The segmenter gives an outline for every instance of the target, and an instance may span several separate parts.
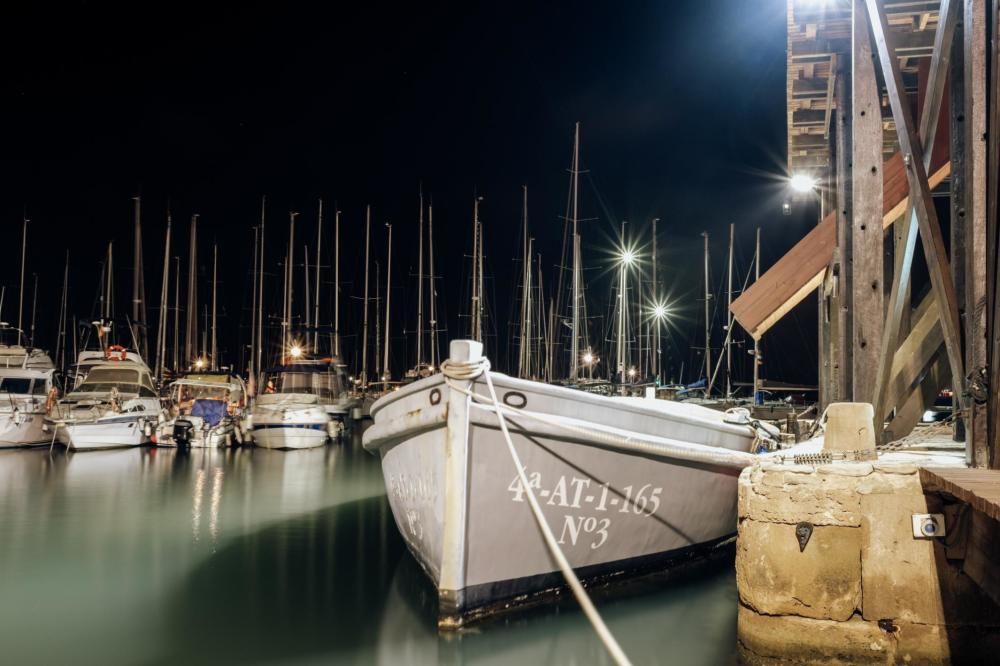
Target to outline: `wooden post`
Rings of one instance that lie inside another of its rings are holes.
[[[969,323],[966,314],[966,284],[965,275],[967,259],[966,250],[966,181],[968,177],[966,159],[966,128],[964,74],[964,32],[963,21],[959,21],[955,27],[948,75],[949,123],[949,155],[951,166],[950,197],[950,250],[952,262],[952,270],[960,319],[966,332],[966,366],[971,367],[967,332]],[[960,413],[960,402],[956,396],[953,400],[953,409],[955,414],[953,436],[954,441],[966,441],[965,416]]]
[[[986,231],[987,209],[986,193],[987,181],[986,113],[987,109],[986,82],[986,23],[985,2],[981,0],[965,0],[963,4],[963,57],[965,117],[963,139],[965,148],[964,159],[965,296],[966,352],[965,361],[970,373],[986,367]],[[989,465],[986,405],[969,399],[965,423],[967,460],[972,466],[985,467]],[[955,387],[956,393],[963,388],[957,381]]]
[[[836,82],[838,107],[836,141],[836,164],[837,246],[834,255],[834,275],[833,298],[831,304],[831,335],[827,342],[831,347],[831,398],[828,403],[833,402],[851,401],[853,363],[851,359],[852,322],[851,317],[853,290],[852,254],[853,250],[852,198],[852,146],[853,140],[852,85],[851,81],[852,69],[850,56],[841,58],[842,65]]]
[[[851,93],[851,216],[849,280],[844,286],[851,291],[850,302],[851,308],[850,393],[843,397],[858,402],[874,402],[874,393],[883,326],[883,231],[882,118],[869,29],[862,0],[855,0],[852,24]]]

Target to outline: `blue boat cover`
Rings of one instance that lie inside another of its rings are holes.
[[[226,414],[226,405],[225,401],[212,399],[196,399],[191,409],[191,415],[201,417],[212,427],[216,426],[223,418]]]

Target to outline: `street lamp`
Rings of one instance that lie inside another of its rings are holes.
[[[668,317],[668,309],[665,303],[661,302],[656,303],[653,309],[653,317],[655,321],[656,329],[655,338],[656,336],[656,379],[658,384],[661,377],[662,360],[661,339],[661,323]]]
[[[795,192],[802,193],[808,193],[815,189],[817,185],[817,179],[809,174],[803,173],[798,173],[792,175],[789,181],[790,186]]]

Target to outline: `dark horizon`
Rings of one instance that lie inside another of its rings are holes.
[[[507,323],[513,311],[522,185],[529,187],[529,221],[551,287],[560,250],[574,122],[581,122],[583,248],[590,314],[603,313],[610,298],[612,250],[621,220],[645,238],[650,219],[660,218],[661,278],[678,314],[664,365],[691,378],[701,334],[701,231],[711,233],[713,289],[724,287],[728,223],[736,223],[737,276],[749,272],[755,228],[760,225],[765,269],[815,222],[816,209],[810,202],[796,202],[792,216],[783,216],[785,144],[785,2],[746,3],[714,0],[675,7],[647,1],[622,9],[610,3],[573,8],[487,5],[435,8],[369,6],[320,10],[255,3],[244,7],[151,12],[149,16],[79,4],[54,20],[30,9],[10,22],[19,35],[5,46],[8,147],[1,159],[6,196],[0,198],[0,214],[8,238],[0,280],[7,288],[2,318],[16,321],[20,220],[25,207],[30,220],[25,311],[30,313],[32,273],[39,273],[38,344],[53,349],[65,250],[71,249],[71,312],[89,319],[106,243],[115,241],[117,312],[128,312],[131,286],[132,196],[142,194],[146,301],[152,311],[159,298],[163,235],[168,204],[173,216],[175,249],[186,275],[188,219],[199,213],[200,272],[209,278],[213,238],[220,246],[220,344],[226,361],[236,363],[250,309],[245,295],[261,195],[267,195],[268,262],[284,252],[289,209],[299,211],[297,239],[314,247],[317,198],[324,198],[324,264],[331,263],[333,210],[342,209],[341,328],[345,338],[358,330],[364,205],[372,204],[373,241],[384,273],[384,223],[393,222],[393,360],[396,376],[413,363],[414,295],[418,187],[433,198],[440,301],[449,331],[441,339],[464,335],[473,196],[481,195],[494,339],[486,343],[497,367],[508,369]],[[767,335],[764,376],[795,381],[815,381],[815,307],[809,304]],[[746,375],[750,360],[742,346],[733,354]],[[721,341],[722,308],[716,307],[715,346]],[[202,279],[200,303],[207,303],[209,283]],[[346,361],[354,367],[352,349],[345,340]]]

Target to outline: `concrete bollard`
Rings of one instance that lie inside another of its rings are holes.
[[[868,403],[855,403],[845,402],[830,404],[827,409],[824,442],[824,451],[874,451],[876,446],[873,420],[874,416],[873,406]]]

